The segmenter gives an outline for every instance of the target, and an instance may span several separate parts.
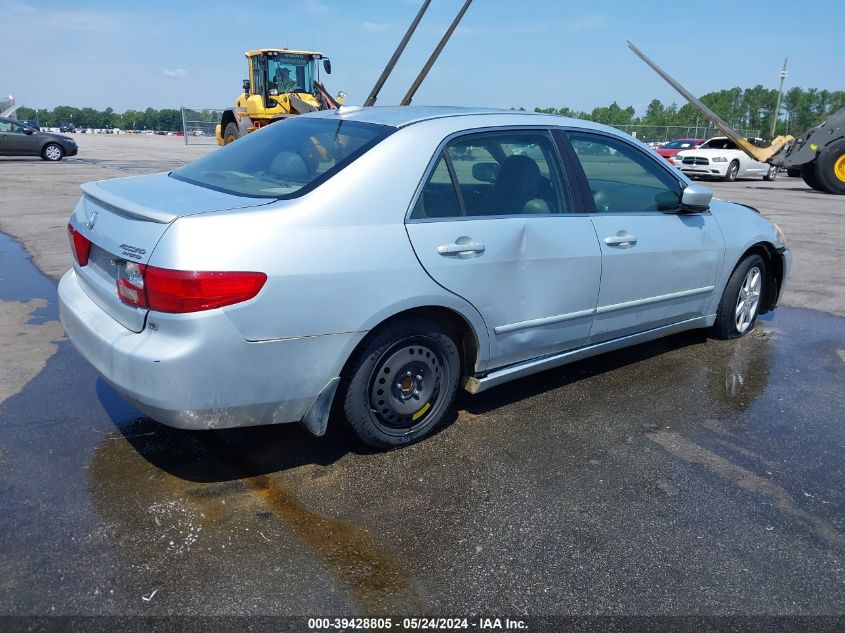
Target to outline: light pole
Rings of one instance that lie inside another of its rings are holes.
[[[783,69],[779,72],[780,82],[776,108],[773,113],[770,134],[770,138],[774,138],[776,126],[779,116],[780,105],[782,98],[784,81],[788,73],[787,66],[788,58],[785,58]]]

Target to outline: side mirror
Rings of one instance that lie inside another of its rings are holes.
[[[707,188],[697,184],[690,184],[683,190],[681,198],[682,211],[697,213],[707,211],[713,196],[712,192]]]
[[[498,163],[490,162],[481,162],[473,164],[472,171],[473,178],[480,181],[490,183],[494,183],[498,176],[500,167]]]
[[[33,128],[25,127],[24,126],[23,133],[26,135],[33,135],[35,131]]]
[[[323,58],[323,67],[325,71],[327,74],[331,74],[331,62],[329,58]]]
[[[243,89],[244,94],[249,95],[250,91],[250,83],[249,79],[244,79],[242,83]]]

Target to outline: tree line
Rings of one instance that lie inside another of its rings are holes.
[[[111,128],[165,131],[182,129],[182,115],[178,108],[130,110],[117,114],[110,106],[104,110],[59,106],[51,110],[22,107],[17,111],[17,118],[24,120],[36,120],[41,127],[57,127],[62,123],[72,123],[78,128]],[[657,98],[649,103],[643,116],[637,116],[633,106],[623,107],[616,102],[595,108],[590,112],[575,111],[567,107],[534,108],[536,112],[549,113],[591,120],[613,126],[627,125],[705,127],[707,123],[702,115],[689,104],[679,106],[675,103],[665,105]],[[758,130],[764,136],[768,135],[777,100],[777,90],[758,86],[744,89],[737,87],[706,94],[700,99],[734,128]],[[795,87],[784,93],[776,134],[798,134],[819,123],[832,113],[845,106],[845,91],[832,91]],[[191,121],[216,122],[220,111],[210,110],[186,110],[186,118]]]
[[[104,110],[96,110],[90,107],[80,108],[69,106],[58,106],[51,110],[22,107],[17,110],[16,115],[19,120],[29,120],[36,121],[40,127],[57,127],[64,123],[71,123],[77,128],[111,129],[115,128],[129,130],[177,131],[182,129],[182,114],[180,109],[167,108],[158,110],[151,108],[143,110],[127,110],[119,114],[109,107]],[[186,118],[191,121],[216,122],[219,118],[219,111],[211,110],[186,111]]]
[[[675,103],[665,105],[657,98],[649,103],[644,116],[638,117],[633,106],[622,107],[616,101],[608,106],[597,107],[590,112],[574,111],[567,107],[555,108],[535,108],[536,112],[555,114],[590,120],[613,126],[623,126],[627,125],[705,127],[707,123],[703,116],[688,103],[680,107]],[[773,113],[777,105],[777,90],[758,86],[744,89],[737,87],[709,93],[701,97],[701,101],[734,128],[758,130],[765,136],[769,135]],[[775,134],[799,134],[818,124],[831,114],[845,106],[845,91],[832,91],[794,87],[783,95]]]

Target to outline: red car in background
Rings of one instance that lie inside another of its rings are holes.
[[[672,163],[671,157],[681,151],[698,148],[703,143],[705,139],[699,138],[689,138],[685,139],[676,139],[668,142],[656,149],[657,153]]]

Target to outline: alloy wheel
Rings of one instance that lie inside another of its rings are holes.
[[[759,267],[754,266],[747,272],[739,291],[734,315],[736,328],[739,333],[745,333],[753,322],[757,312],[761,292],[762,282],[762,272]]]

